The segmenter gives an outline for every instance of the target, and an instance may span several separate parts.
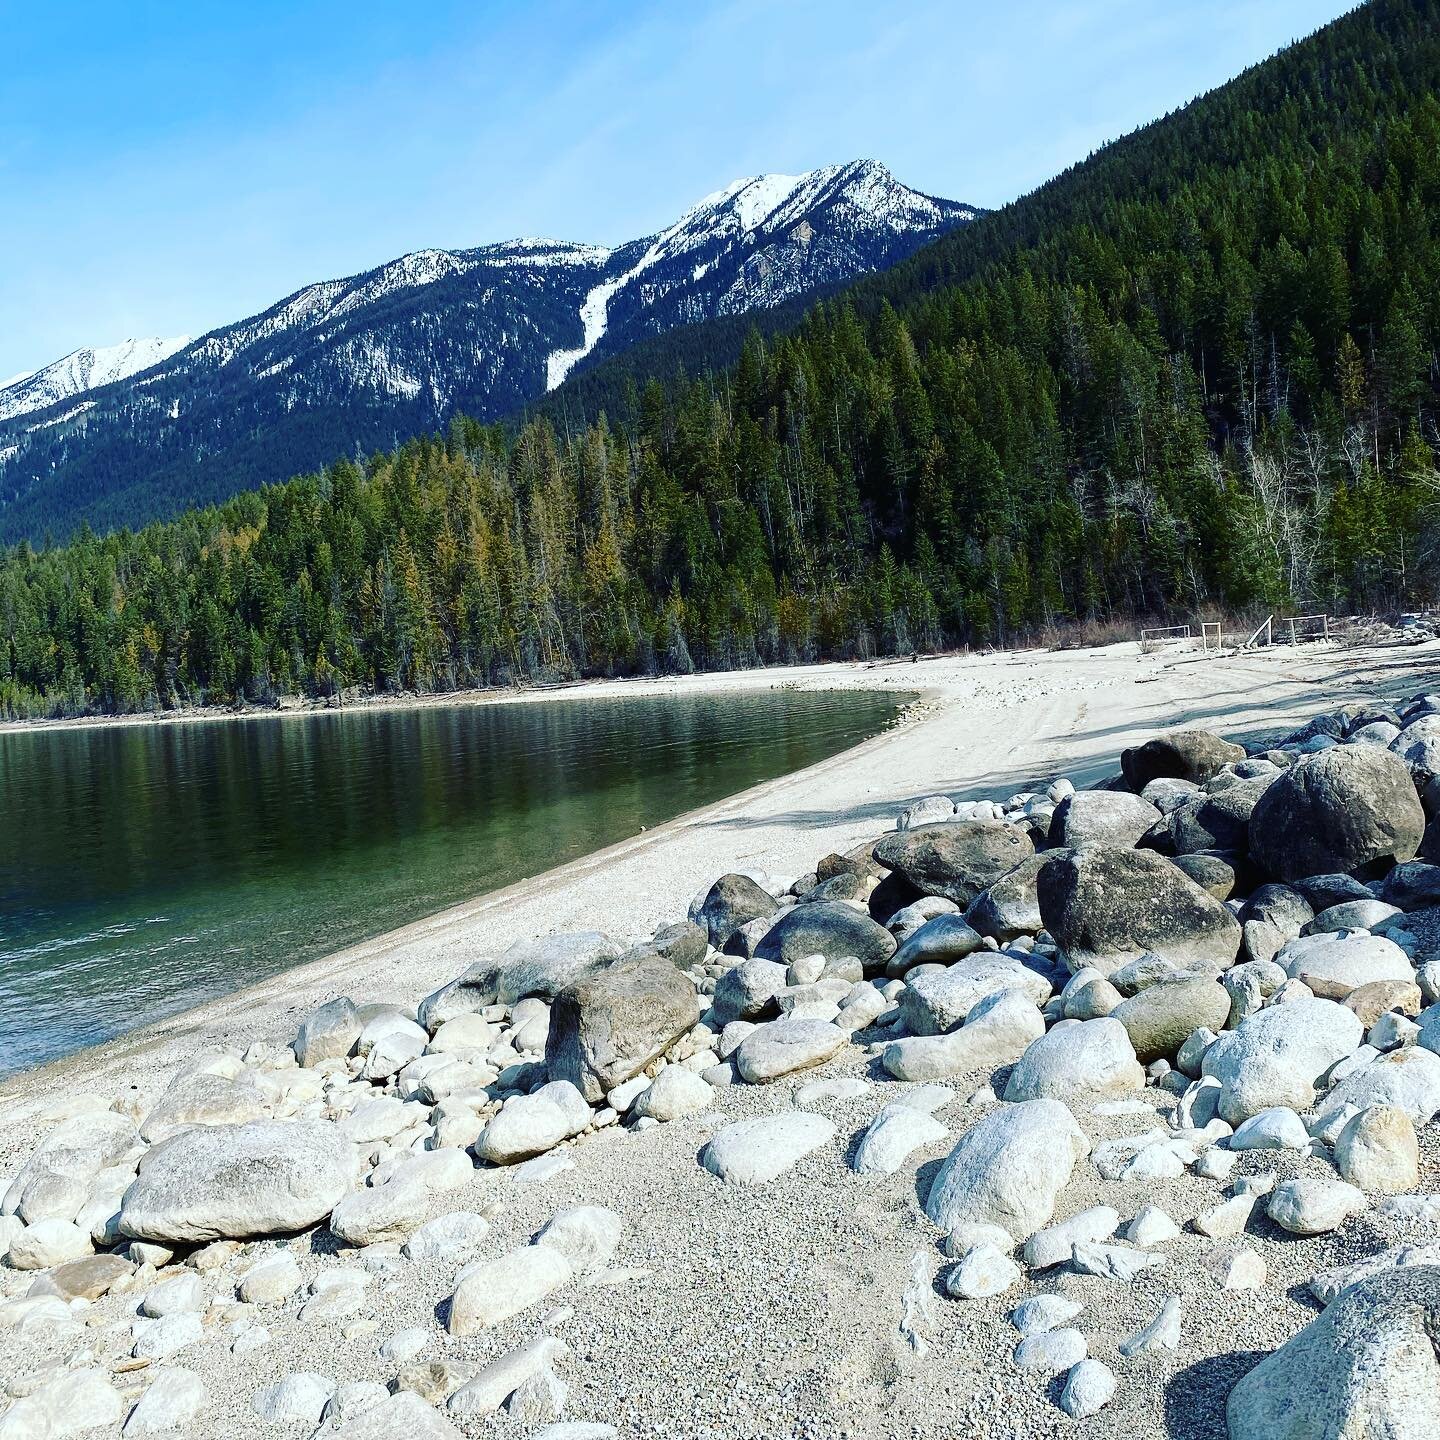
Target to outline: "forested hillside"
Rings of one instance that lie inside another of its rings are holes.
[[[137,535],[82,539],[63,551],[11,550],[0,565],[0,685],[8,712],[134,707],[346,685],[440,688],[532,675],[622,673],[1008,640],[1054,619],[1190,613],[1203,604],[1383,606],[1427,600],[1437,586],[1435,339],[1440,316],[1440,0],[1378,0],[1208,97],[1120,142],[1033,194],[813,310],[794,334],[750,339],[730,371],[658,382],[620,361],[588,377],[584,403],[611,413],[585,426],[578,395],[563,390],[519,432],[456,422],[446,437],[251,495]]]

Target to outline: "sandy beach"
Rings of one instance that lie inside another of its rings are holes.
[[[33,1114],[75,1088],[92,1091],[157,1080],[200,1048],[287,1037],[304,1012],[332,997],[412,1003],[484,956],[498,954],[515,940],[567,929],[600,929],[623,941],[642,938],[683,913],[691,895],[726,870],[756,866],[775,873],[800,874],[825,852],[845,849],[890,828],[897,810],[916,798],[939,792],[960,799],[1005,795],[1063,774],[1082,787],[1114,770],[1120,750],[1157,731],[1180,725],[1212,725],[1237,738],[1285,728],[1354,694],[1414,694],[1440,672],[1440,642],[1411,648],[1302,646],[1211,658],[1172,651],[1145,656],[1131,643],[1089,650],[1024,651],[874,664],[835,664],[612,682],[498,697],[481,691],[462,703],[544,703],[548,700],[786,688],[881,688],[921,695],[900,724],[841,755],[685,815],[597,853],[464,903],[55,1064],[11,1077],[1,1084],[0,1164],[26,1144]]]
[[[126,1357],[151,1321],[133,1315],[140,1292],[172,1282],[198,1286],[204,1313],[179,1360],[204,1388],[203,1408],[185,1432],[199,1440],[347,1432],[252,1419],[278,1384],[425,1389],[420,1417],[436,1424],[445,1395],[527,1344],[552,1346],[569,1390],[564,1420],[602,1423],[576,1435],[673,1435],[678,1440],[902,1440],[920,1434],[1023,1440],[1078,1433],[1056,1405],[1061,1383],[1016,1370],[1013,1291],[958,1303],[937,1289],[946,1260],[922,1207],[944,1150],[983,1113],[968,1094],[984,1073],[953,1088],[905,1084],[886,1076],[872,1046],[852,1046],[824,1066],[824,1081],[854,1087],[825,1106],[834,1140],[772,1185],[723,1185],[696,1158],[734,1122],[796,1115],[802,1081],[716,1088],[709,1109],[651,1127],[608,1124],[553,1152],[554,1168],[460,1163],[462,1186],[425,1196],[416,1220],[481,1222],[483,1257],[520,1253],[567,1207],[602,1207],[623,1227],[615,1264],[571,1287],[559,1307],[535,1307],[479,1334],[446,1333],[462,1254],[401,1258],[399,1244],[343,1249],[329,1229],[237,1247],[202,1274],[186,1263],[139,1271],[133,1287],[81,1310],[84,1328],[0,1332],[0,1368],[12,1397],[89,1375],[114,1408],[176,1383],[177,1371]],[[1079,786],[1107,777],[1124,746],[1182,724],[1249,739],[1274,738],[1329,706],[1429,691],[1440,672],[1440,641],[1414,648],[1284,650],[1213,658],[1138,654],[1138,646],[706,676],[650,684],[590,687],[594,696],[763,687],[886,687],[919,697],[896,726],[811,768],[752,788],[573,863],[471,901],[0,1086],[0,1174],[15,1171],[66,1107],[114,1102],[135,1115],[152,1110],[172,1075],[213,1048],[286,1047],[304,1013],[334,996],[411,1005],[479,959],[546,932],[599,928],[622,942],[650,935],[723,872],[748,866],[798,876],[828,852],[878,838],[906,803],[930,794],[1001,798],[1064,774]],[[1283,1344],[1315,1315],[1305,1286],[1317,1272],[1422,1237],[1420,1222],[1371,1213],[1341,1231],[1296,1239],[1261,1219],[1241,1239],[1263,1252],[1264,1285],[1224,1289],[1215,1268],[1230,1251],[1190,1223],[1220,1197],[1216,1182],[1197,1173],[1112,1180],[1083,1165],[1064,1193],[1062,1216],[1109,1204],[1124,1218],[1158,1206],[1179,1225],[1153,1267],[1126,1285],[1088,1273],[1035,1272],[1025,1286],[1059,1292],[1078,1312],[1089,1355],[1121,1372],[1120,1392],[1084,1432],[1103,1440],[1167,1433],[1179,1440],[1223,1440],[1225,1396],[1261,1351]],[[857,1156],[879,1103],[939,1089],[942,1121],[924,1150],[890,1174],[860,1174]],[[1151,1087],[1117,1107],[1084,1110],[1092,1142],[1117,1142],[1169,1115],[1174,1099]],[[310,1294],[266,1305],[236,1304],[237,1279],[259,1260],[289,1257]],[[1263,1149],[1232,1157],[1238,1177],[1266,1185],[1330,1167],[1328,1161]],[[445,1435],[534,1440],[536,1416],[517,1409],[460,1417]],[[1184,1296],[1181,1348],[1134,1355],[1126,1344],[1175,1294]],[[362,1308],[319,1314],[313,1296],[345,1275]],[[1440,1187],[1440,1156],[1432,1129],[1420,1145],[1421,1191]],[[421,1358],[402,1386],[390,1342],[416,1336]],[[1,1268],[0,1303],[27,1294],[33,1271]],[[898,1327],[918,1305],[919,1346]],[[235,1338],[246,1323],[258,1326],[259,1349]]]

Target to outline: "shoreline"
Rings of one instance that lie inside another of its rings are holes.
[[[494,908],[533,897],[539,888],[564,883],[661,844],[680,830],[723,817],[739,804],[762,799],[770,790],[821,774],[922,722],[945,692],[938,688],[896,686],[912,696],[879,731],[825,759],[747,787],[721,799],[684,812],[639,833],[497,889],[484,891],[259,981],[191,1005],[111,1039],[0,1078],[0,1095],[11,1099],[17,1087],[67,1079],[78,1066],[120,1064],[149,1045],[179,1040],[202,1026],[212,1016],[281,999],[274,992],[342,975],[353,963],[375,960],[451,927],[472,924]],[[851,689],[877,690],[889,687],[814,684],[761,685],[758,679],[774,671],[735,671],[653,681],[648,694],[680,693],[681,688],[702,694],[734,693],[765,688],[842,693]],[[554,692],[516,692],[489,703],[532,703],[562,698]],[[374,708],[401,710],[431,708],[430,701],[454,701],[454,696],[422,697],[414,706],[398,698]],[[258,718],[245,714],[197,715],[188,713],[185,720]],[[735,676],[738,684],[679,685],[684,680],[721,680]],[[490,692],[472,691],[462,704],[484,704]],[[637,681],[588,681],[596,687],[629,686]],[[607,691],[588,691],[586,698],[627,698]],[[273,711],[274,719],[317,711]],[[78,722],[58,721],[44,728],[66,728]],[[271,718],[271,712],[257,712],[259,718]],[[133,717],[142,724],[155,717]]]
[[[754,865],[780,872],[890,830],[901,806],[932,792],[973,799],[1021,789],[1025,781],[1064,773],[1083,786],[1112,769],[1121,749],[1160,730],[1215,720],[1231,735],[1302,718],[1356,686],[1385,683],[1352,674],[1363,652],[1333,649],[1289,655],[1271,651],[1192,664],[1138,656],[1133,643],[1088,651],[1010,652],[874,666],[852,664],[725,672],[653,681],[602,681],[580,691],[587,699],[633,693],[703,693],[784,687],[898,689],[917,693],[893,724],[854,747],[499,890],[487,892],[93,1047],[0,1080],[7,1113],[0,1125],[0,1163],[23,1143],[27,1122],[63,1094],[127,1084],[145,1087],[195,1051],[286,1037],[305,1010],[336,996],[413,1004],[485,955],[498,954],[514,940],[563,930],[600,929],[627,943],[684,914],[691,895],[723,872]],[[1382,651],[1368,662],[1414,684],[1418,673],[1440,670],[1440,642],[1403,651]],[[520,704],[558,698],[553,691],[514,696]]]
[[[125,715],[94,715],[29,719],[0,720],[0,735],[42,733],[82,730],[182,727],[201,723],[291,719],[319,716],[549,702],[567,699],[617,698],[674,694],[693,689],[705,694],[735,688],[795,688],[795,679],[762,686],[759,677],[798,677],[821,671],[849,673],[912,665],[908,658],[897,657],[867,661],[826,661],[794,666],[757,667],[730,671],[703,671],[685,675],[641,676],[581,680],[546,686],[474,687],[450,692],[370,694],[350,702],[334,704],[300,697],[286,697],[294,702],[265,707],[195,706],[172,711],[148,711]],[[961,659],[959,651],[923,656],[922,661]],[[733,676],[738,682],[732,687],[725,682]]]

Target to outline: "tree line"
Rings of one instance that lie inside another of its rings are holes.
[[[347,689],[438,690],[527,679],[681,671],[1013,641],[1065,621],[1192,614],[1205,605],[1374,609],[1428,602],[1438,586],[1436,333],[1440,333],[1440,2],[1382,0],[883,276],[813,307],[792,333],[749,337],[732,366],[656,380],[618,364],[582,391],[610,411],[585,419],[572,394],[514,428],[456,420],[446,432],[148,528],[0,555],[0,709],[10,715],[118,711]]]

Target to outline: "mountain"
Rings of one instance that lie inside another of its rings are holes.
[[[308,286],[262,313],[123,369],[105,352],[82,352],[0,391],[0,538],[70,533],[83,519],[97,529],[140,523],[320,466],[345,453],[368,452],[444,426],[456,412],[489,420],[514,413],[601,357],[680,326],[783,306],[899,261],[929,240],[977,217],[975,208],[922,194],[899,183],[878,162],[860,161],[799,175],[743,179],[706,198],[663,231],[615,248],[529,238],[467,250],[419,250],[362,275]]]
[[[191,336],[168,338],[128,339],[111,346],[79,349],[38,371],[22,373],[0,384],[0,422],[60,405],[85,392],[125,379],[162,362],[189,343]]]
[[[727,372],[711,362],[735,342],[733,316],[668,330],[577,373],[514,428],[454,420],[446,433],[229,500],[138,534],[85,535],[66,547],[0,551],[0,713],[46,715],[361,689],[436,691],[519,679],[677,671],[1069,637],[1132,638],[1141,624],[1302,614],[1371,615],[1436,604],[1440,580],[1440,0],[1374,0],[1230,83],[1107,147],[1031,194],[818,301],[786,331],[745,336]]]

